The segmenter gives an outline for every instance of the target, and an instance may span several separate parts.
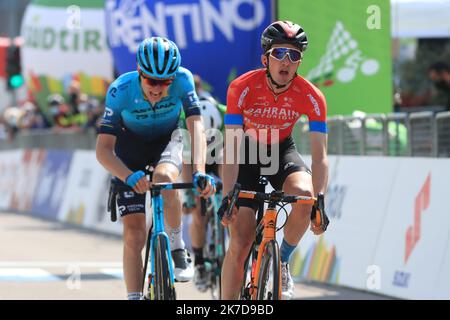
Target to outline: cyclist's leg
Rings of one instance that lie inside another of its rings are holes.
[[[246,199],[238,199],[239,210],[236,219],[229,226],[229,245],[224,260],[222,270],[222,299],[238,299],[243,280],[244,274],[244,264],[255,238],[256,222],[255,213],[259,205],[254,201]],[[254,165],[240,164],[237,182],[240,183],[243,190],[261,191],[258,182],[260,169],[258,165]]]
[[[292,139],[288,138],[280,148],[280,171],[274,176],[269,179],[274,188],[279,190],[281,188],[285,193],[290,195],[313,196],[313,190],[312,179],[310,170],[296,150],[295,145]],[[289,245],[296,246],[307,229],[309,224],[310,219],[311,205],[297,204],[293,204],[289,218],[284,228],[284,238]]]
[[[310,224],[311,205],[297,204],[293,204],[289,218],[284,228],[284,238],[289,244],[294,245],[298,243]],[[303,171],[299,171],[290,174],[283,183],[283,190],[285,193],[290,195],[313,196],[312,177],[308,172]]]
[[[141,291],[142,281],[142,271],[143,267],[142,260],[142,251],[145,245],[147,233],[146,235],[145,202],[145,195],[137,194],[130,190],[126,195],[120,194],[118,201],[119,212],[121,214],[124,227],[123,232],[124,247],[123,252],[123,269],[126,286],[129,298],[138,298]]]
[[[172,229],[177,229],[181,227],[181,201],[180,196],[178,190],[163,190],[162,194],[164,201],[164,215],[166,226]],[[178,177],[179,173],[178,169],[174,165],[170,163],[159,163],[156,167],[153,173],[153,183],[175,183]]]
[[[196,206],[193,211],[192,222],[190,226],[190,230],[191,242],[193,250],[195,254],[195,265],[203,263],[203,256],[202,251],[205,244],[206,236],[206,227],[207,217],[201,215],[201,209],[200,198],[196,196],[195,200]]]
[[[130,187],[128,191],[120,191],[117,199],[117,203],[121,217],[123,218],[123,235],[124,241],[123,264],[125,281],[128,293],[134,293],[141,292],[142,281],[143,277],[142,272],[143,267],[141,254],[147,239],[145,212],[145,194],[137,194]],[[121,132],[117,137],[115,149],[116,154],[130,170],[134,171],[141,170],[145,170],[146,165],[154,163],[159,159],[161,153],[169,142],[170,137],[164,137],[160,139],[161,143],[157,144],[148,142],[125,128]],[[126,184],[116,179],[118,184],[123,187],[127,188]]]
[[[161,154],[153,173],[153,182],[158,183],[175,183],[182,170],[182,156],[183,144],[181,134],[175,130],[172,135],[171,139]],[[163,190],[162,194],[164,201],[164,208],[166,225],[172,229],[180,227],[181,223],[181,199],[178,190]]]
[[[272,185],[277,190],[282,189],[286,194],[293,195],[312,196],[313,192],[311,172],[302,159],[296,150],[293,141],[288,140],[280,148],[280,170],[278,174],[269,178]],[[280,256],[282,264],[281,270],[282,274],[282,299],[292,299],[294,292],[294,284],[290,275],[288,262],[291,255],[308,227],[310,219],[311,205],[300,205],[294,204],[288,219],[284,228],[284,238],[280,246]]]
[[[230,237],[229,246],[223,262],[221,284],[222,282],[222,299],[229,300],[234,300],[238,299],[244,276],[244,264],[254,239],[256,225],[255,212],[252,208],[241,206],[235,220],[229,226],[229,231]]]
[[[178,190],[163,190],[162,194],[164,201],[164,214],[167,232],[170,240],[170,247],[172,251],[172,256],[175,266],[175,278],[179,281],[188,281],[193,278],[194,270],[191,264],[182,236],[182,227],[181,223],[182,207],[180,195]],[[167,183],[175,183],[182,169],[182,143],[181,136],[174,134],[171,140],[162,153],[153,174],[153,182],[158,183],[166,182]]]

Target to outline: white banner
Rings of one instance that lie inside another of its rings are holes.
[[[60,209],[59,216],[59,220],[91,228],[102,229],[106,229],[103,231],[113,231],[121,226],[117,223],[118,227],[114,228],[114,224],[111,223],[109,217],[106,212],[106,204],[108,193],[109,179],[109,175],[105,169],[98,163],[94,152],[78,150],[74,153],[68,179],[70,182],[66,191],[63,203]],[[109,224],[104,222],[109,220]]]
[[[84,8],[76,6],[64,7],[51,7],[29,4],[23,17],[21,34],[24,40],[24,46],[21,53],[24,73],[27,77],[31,71],[34,75],[46,75],[60,80],[69,74],[75,74],[82,72],[91,77],[94,76],[106,79],[111,79],[113,74],[112,65],[112,58],[106,40],[104,14],[104,8]]]
[[[386,217],[378,241],[374,264],[380,266],[381,274],[381,291],[395,296],[418,299],[450,298],[450,284],[448,272],[449,260],[443,258],[448,255],[448,246],[450,238],[450,205],[448,201],[448,193],[450,181],[450,161],[446,159],[404,159],[400,161],[401,165],[396,175],[392,177],[394,185],[389,200],[386,204]],[[439,285],[441,289],[439,293],[435,290]]]
[[[22,150],[14,150],[12,151],[1,151],[0,154],[0,210],[6,210],[11,209],[10,205],[16,179],[22,167],[20,162],[22,158],[23,152]]]

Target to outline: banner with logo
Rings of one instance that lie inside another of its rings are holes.
[[[392,112],[392,83],[390,21],[390,5],[389,0],[342,0],[338,1],[320,0],[313,1],[305,0],[283,0],[278,2],[278,8],[279,18],[293,21],[301,25],[307,33],[309,44],[299,69],[299,73],[315,84],[326,95],[328,107],[328,115],[350,115],[355,109],[370,113]]]
[[[37,185],[38,185],[40,172],[46,156],[47,151],[43,149],[28,149],[21,152],[22,157],[19,161],[19,166],[20,170],[17,171],[17,174],[14,178],[10,187],[12,191],[9,207],[11,210],[24,211],[31,211],[34,196]]]
[[[139,44],[145,37],[158,36],[167,37],[175,42],[180,50],[182,60],[181,64],[195,74],[199,74],[206,82],[206,88],[222,102],[226,102],[226,92],[229,82],[238,76],[250,70],[261,66],[261,58],[260,37],[263,30],[272,20],[273,9],[272,0],[174,0],[168,1],[142,0],[138,1],[118,0],[106,0],[106,27],[115,65],[119,73],[136,70],[136,59],[135,54]]]
[[[32,207],[31,209],[34,215],[40,216],[45,218],[56,219],[58,215],[59,208],[64,197],[67,188],[68,174],[71,162],[73,152],[65,150],[48,150],[39,176],[38,183],[34,196]]]
[[[390,199],[387,205],[383,227],[380,233],[373,263],[381,267],[381,290],[390,295],[415,299],[450,299],[450,278],[448,270],[450,263],[450,221],[448,195],[448,189],[450,178],[449,159],[412,159],[404,158],[395,176]]]
[[[47,108],[46,99],[49,93],[67,93],[67,89],[72,81],[76,80],[80,82],[81,92],[100,97],[104,95],[113,76],[113,67],[112,60],[106,39],[104,19],[104,0],[34,0],[28,6],[23,16],[21,32],[24,42],[21,52],[23,73],[30,91],[35,94],[41,107],[45,112]]]
[[[21,160],[23,156],[23,150],[11,150],[9,151],[1,151],[0,154],[0,210],[6,210],[10,209],[11,202],[11,198],[13,195],[19,174],[22,169],[22,164]]]

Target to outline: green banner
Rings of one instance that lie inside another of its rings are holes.
[[[356,110],[363,111],[367,113],[384,113],[392,111],[392,84],[390,18],[390,4],[388,0],[278,0],[278,19],[283,20],[290,20],[299,24],[304,28],[308,36],[309,44],[298,73],[315,84],[326,96],[328,108],[328,115],[347,115]]]

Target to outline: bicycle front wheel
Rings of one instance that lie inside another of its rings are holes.
[[[169,259],[168,254],[170,254],[167,249],[167,242],[166,237],[162,235],[158,235],[156,238],[155,249],[155,261],[154,296],[156,300],[176,300],[174,285],[171,280],[169,270]]]
[[[221,289],[222,285],[221,280],[221,271],[223,263],[225,252],[225,232],[224,227],[219,224],[216,228],[213,233],[214,244],[212,245],[209,253],[213,258],[214,263],[212,264],[212,268],[210,277],[212,298],[215,300],[221,300]],[[213,219],[212,221],[214,224],[215,222]],[[213,224],[210,225],[214,228]]]
[[[267,242],[264,248],[261,264],[257,281],[257,287],[256,300],[279,300],[281,296],[281,286],[280,263],[279,247],[275,240],[270,240],[272,241]]]

